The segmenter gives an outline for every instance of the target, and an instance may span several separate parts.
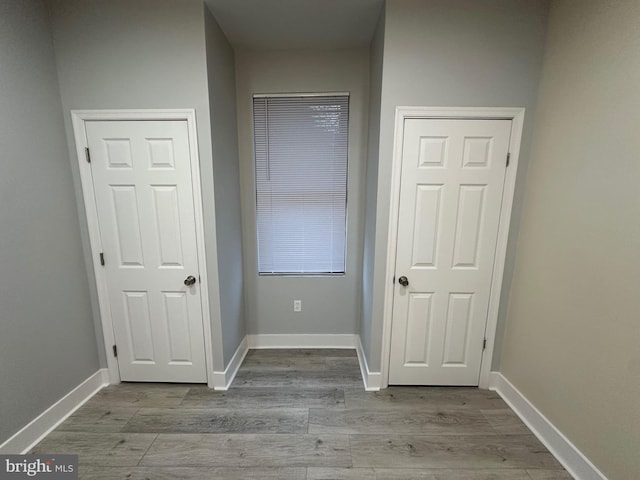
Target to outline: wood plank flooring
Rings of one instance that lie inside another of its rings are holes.
[[[202,385],[123,384],[103,389],[36,447],[33,452],[78,454],[81,480],[167,480],[171,479],[318,480],[562,480],[572,478],[495,393],[474,388],[416,387],[394,387],[374,393],[364,391],[354,350],[250,350],[229,392],[216,392]]]

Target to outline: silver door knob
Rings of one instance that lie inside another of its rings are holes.
[[[186,286],[190,286],[195,284],[196,282],[196,278],[193,276],[188,276],[184,281],[184,283]]]
[[[409,285],[409,282],[407,277],[405,276],[401,276],[400,278],[399,276],[398,282],[401,286],[406,287]]]

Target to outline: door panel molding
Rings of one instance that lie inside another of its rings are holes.
[[[125,109],[123,110],[71,110],[71,116],[75,143],[91,250],[93,267],[98,296],[100,319],[102,327],[110,384],[116,384],[121,382],[117,359],[112,352],[112,346],[116,344],[112,320],[112,314],[108,294],[106,273],[100,262],[100,254],[103,250],[99,226],[96,199],[90,166],[87,160],[86,149],[88,145],[86,127],[86,121],[138,121],[149,120],[158,121],[169,120],[186,122],[191,168],[191,179],[193,191],[193,203],[196,232],[196,245],[200,277],[201,301],[207,382],[209,386],[213,386],[214,374],[211,318],[209,300],[209,292],[207,276],[203,212],[195,109],[147,109],[141,110]],[[121,162],[114,167],[127,168],[126,162]],[[167,168],[166,162],[156,168]],[[163,151],[159,145],[159,154]]]
[[[525,108],[428,107],[418,107],[398,106],[396,110],[392,167],[387,258],[385,272],[385,282],[381,365],[382,369],[382,388],[388,387],[391,355],[391,335],[393,315],[394,287],[393,280],[396,268],[397,241],[404,131],[405,119],[444,119],[511,120],[512,124],[509,145],[510,158],[504,181],[495,256],[490,290],[488,312],[485,331],[486,345],[482,355],[479,383],[479,387],[486,389],[489,385],[494,346],[509,231],[525,112]],[[477,141],[466,157],[470,167],[481,168],[482,161],[478,162],[471,153],[482,152],[485,148]],[[437,150],[434,145],[424,145],[434,152],[434,164],[424,165],[431,168],[437,167]]]

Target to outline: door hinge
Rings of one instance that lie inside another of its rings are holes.
[[[117,348],[116,344],[115,346],[114,344],[112,348],[114,357],[117,357],[118,355]]]
[[[487,349],[486,348],[487,341],[485,338],[483,341],[483,350]]]
[[[509,166],[510,162],[510,153],[507,153],[506,164],[507,168]]]
[[[105,262],[104,253],[100,253],[100,262],[103,267],[105,264]]]
[[[85,147],[86,161],[89,163],[91,163],[91,160],[90,151],[89,147]]]

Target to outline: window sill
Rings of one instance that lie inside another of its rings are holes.
[[[294,278],[325,278],[346,277],[345,271],[340,273],[258,273],[258,277],[271,277]]]

